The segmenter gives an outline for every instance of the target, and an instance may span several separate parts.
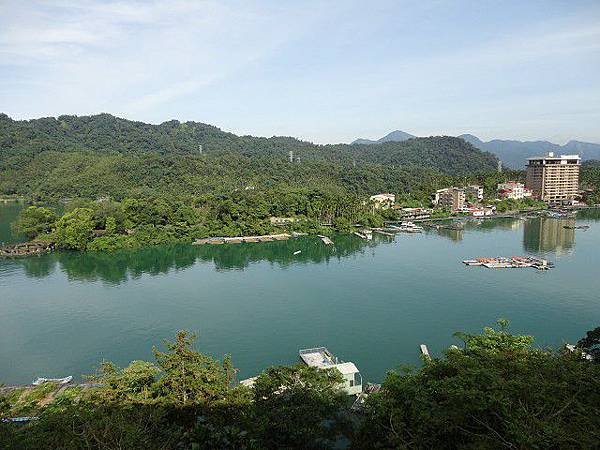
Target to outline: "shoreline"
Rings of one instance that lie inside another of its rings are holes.
[[[197,246],[202,245],[214,245],[248,243],[259,243],[288,240],[303,236],[319,237],[322,233],[287,232],[264,235],[236,236],[231,237],[223,236],[214,236],[198,239],[173,241],[165,245],[186,244]],[[32,240],[24,242],[8,244],[0,247],[0,258],[19,258],[46,254],[56,250],[55,246],[51,243]],[[536,214],[540,217],[544,217],[539,213],[556,210],[552,209],[535,208],[531,209],[517,210],[488,216],[476,217],[468,215],[453,215],[441,217],[418,219],[411,220],[410,222],[424,224],[451,220],[460,221],[467,221],[514,218],[521,219],[524,214]],[[104,253],[112,253],[116,251],[133,250],[140,250],[146,248],[154,247],[156,245],[146,245],[139,247],[124,247],[109,251],[100,251]],[[586,206],[567,207],[561,209],[574,212],[579,210],[598,209],[598,205]],[[401,218],[396,220],[386,220],[383,224],[395,224],[408,221]],[[336,231],[337,233],[353,235],[353,232]],[[373,229],[377,227],[364,227],[355,225],[356,228]],[[93,251],[83,249],[83,253]]]

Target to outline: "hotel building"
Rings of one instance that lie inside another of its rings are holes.
[[[548,203],[556,204],[570,202],[576,197],[579,187],[579,174],[581,159],[578,155],[565,155],[555,156],[554,153],[549,153],[545,156],[528,158],[526,182],[526,188],[529,189],[534,197]]]

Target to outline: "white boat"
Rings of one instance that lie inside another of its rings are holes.
[[[61,384],[66,384],[72,381],[73,380],[73,376],[66,376],[68,377],[60,378],[46,378],[40,377],[33,381],[31,385],[40,385],[47,382],[51,382]]]
[[[293,255],[297,255],[301,253],[301,250],[297,250],[299,251],[295,251],[293,254]]]
[[[6,423],[23,423],[39,419],[39,417],[35,416],[21,416],[23,417],[4,418],[0,421]]]
[[[423,227],[415,224],[413,222],[407,221],[409,222],[401,222],[400,227],[402,229],[408,229],[422,231],[423,229]]]
[[[342,362],[324,347],[316,347],[318,348],[300,349],[299,354],[300,358],[306,365],[320,369],[326,369],[335,368],[342,374],[343,380],[340,387],[349,395],[357,395],[361,393],[363,389],[362,381],[362,377],[357,367],[351,362]]]

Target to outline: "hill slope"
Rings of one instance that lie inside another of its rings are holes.
[[[398,192],[439,174],[458,175],[494,170],[497,159],[492,155],[481,151],[461,139],[450,137],[417,138],[402,142],[386,142],[379,145],[317,145],[288,137],[264,137],[238,136],[203,123],[170,121],[155,125],[121,119],[107,114],[93,116],[64,116],[23,121],[16,121],[0,114],[0,193],[9,194],[60,196],[134,195],[158,191],[176,194],[229,191],[251,185],[265,187],[288,183],[304,187],[325,186],[332,189],[343,189],[362,193],[386,189]],[[288,160],[290,150],[301,163],[290,164]]]

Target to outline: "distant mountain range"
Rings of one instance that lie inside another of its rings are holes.
[[[396,130],[391,132],[385,136],[377,140],[372,140],[360,138],[355,140],[350,144],[374,144],[386,142],[398,142],[405,141],[412,138],[415,138],[416,136],[410,134],[399,130]]]
[[[554,152],[557,154],[579,154],[583,160],[600,160],[600,144],[584,142],[573,140],[564,145],[560,145],[547,141],[529,141],[507,140],[494,139],[486,142],[471,134],[463,134],[458,137],[470,143],[478,149],[495,154],[502,162],[504,166],[514,169],[521,169],[526,165],[527,158],[549,152]],[[398,130],[396,130],[378,140],[358,139],[351,144],[375,144],[392,141],[403,141],[417,137],[408,133]]]

